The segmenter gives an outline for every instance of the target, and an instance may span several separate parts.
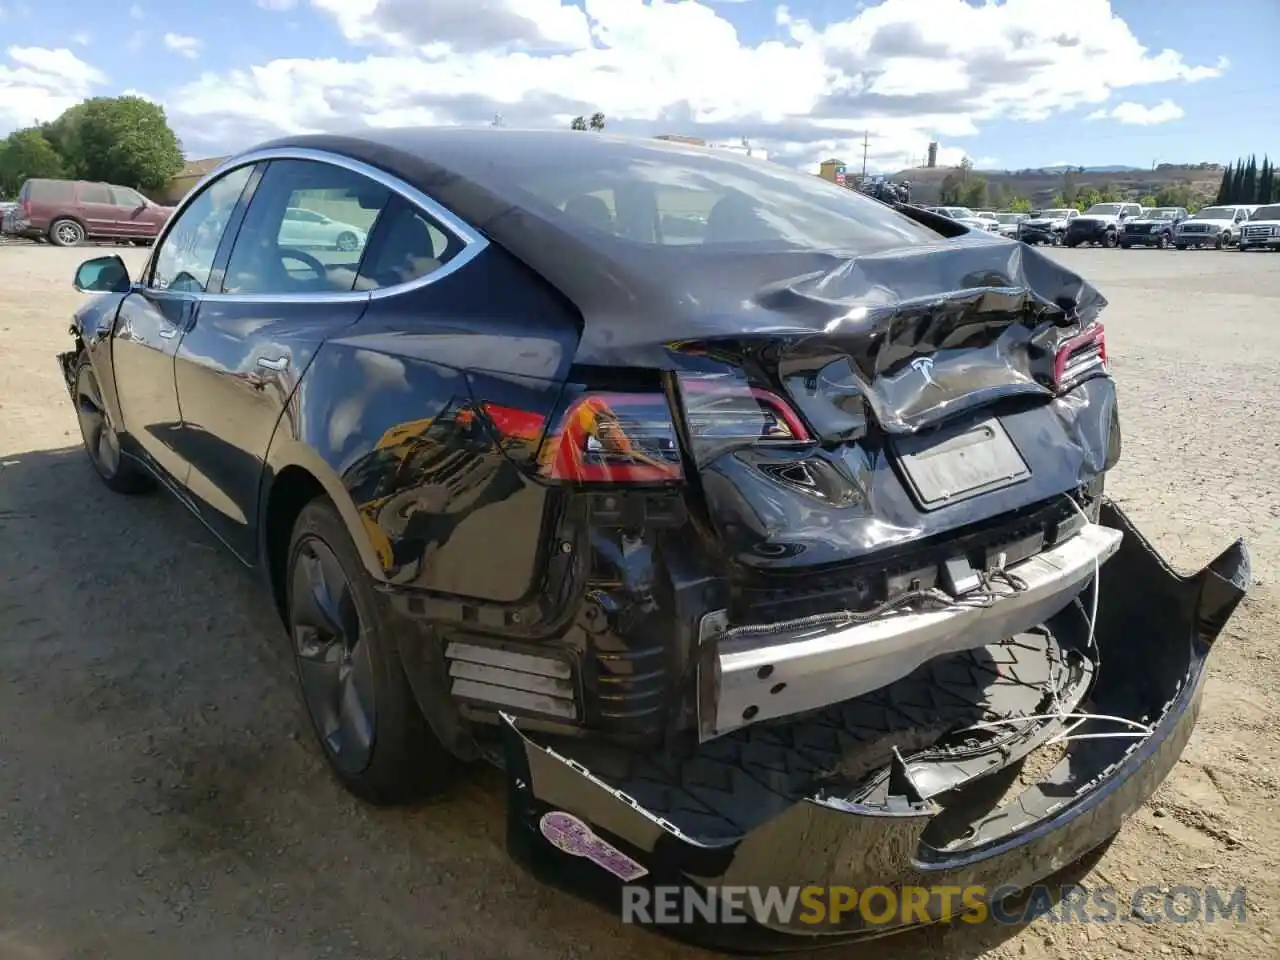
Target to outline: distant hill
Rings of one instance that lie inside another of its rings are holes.
[[[1014,171],[976,170],[972,173],[985,177],[989,185],[1002,187],[1007,195],[1025,198],[1035,205],[1047,204],[1062,189],[1065,175],[1069,170],[1076,187],[1112,188],[1133,199],[1156,193],[1163,187],[1180,183],[1188,185],[1196,194],[1212,197],[1218,189],[1224,168],[1216,163],[1196,164],[1162,164],[1154,169],[1117,165],[1080,168],[1063,165],[1039,169]],[[905,169],[894,175],[893,180],[911,180],[913,202],[937,203],[942,182],[948,174],[961,172],[958,168],[941,167]]]

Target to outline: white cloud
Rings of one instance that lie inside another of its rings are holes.
[[[35,123],[53,120],[66,109],[94,93],[95,88],[105,83],[107,78],[100,70],[76,56],[70,49],[11,46],[6,51],[7,62],[0,60],[0,134]]]
[[[86,46],[90,45],[92,39],[90,34],[84,31],[80,31],[72,35],[71,40],[78,45],[82,46]]]
[[[260,8],[271,11],[285,11],[293,9],[296,5],[297,0],[257,0],[257,4]]]
[[[1156,125],[1177,120],[1185,116],[1185,111],[1172,100],[1164,99],[1159,103],[1150,107],[1131,101],[1122,102],[1111,109],[1100,109],[1088,115],[1087,120],[1113,119],[1123,124],[1134,125]]]
[[[1191,64],[1178,51],[1147,49],[1105,0],[1022,0],[976,6],[963,0],[893,0],[849,11],[845,20],[824,24],[805,22],[783,5],[773,11],[781,37],[746,45],[726,16],[734,9],[703,2],[654,0],[431,0],[311,0],[362,53],[349,59],[280,59],[225,73],[207,73],[166,97],[180,136],[194,149],[220,153],[278,133],[373,125],[487,123],[499,112],[509,126],[565,126],[573,116],[601,109],[613,130],[643,134],[679,131],[718,140],[747,136],[785,163],[808,164],[833,154],[861,164],[863,132],[869,134],[869,166],[881,170],[923,155],[929,140],[941,140],[939,163],[953,163],[966,152],[956,139],[976,136],[990,120],[1034,121],[1108,101],[1115,92],[1161,84],[1198,82],[1221,74],[1227,63]]]
[[[198,57],[201,45],[201,41],[196,37],[168,32],[163,35],[163,43],[167,49],[189,59],[194,59]]]

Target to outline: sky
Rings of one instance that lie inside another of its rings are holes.
[[[943,165],[968,157],[980,168],[1014,169],[1062,164],[1149,166],[1156,162],[1228,162],[1250,153],[1280,155],[1279,0],[842,0],[341,0],[0,0],[0,133],[50,119],[85,97],[134,93],[162,103],[189,159],[226,155],[284,132],[348,131],[370,126],[494,123],[515,127],[567,126],[573,117],[604,111],[610,131],[644,136],[674,132],[721,141],[745,137],[779,161],[807,169],[832,156],[870,169],[889,172],[919,162],[934,139]]]

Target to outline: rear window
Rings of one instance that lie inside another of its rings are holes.
[[[604,235],[641,245],[716,248],[742,247],[811,250],[874,250],[939,241],[939,235],[878,202],[809,174],[773,163],[710,151],[671,149],[627,140],[592,143],[592,149],[534,150],[495,161],[486,173],[497,175],[488,185],[496,192],[592,238]]]
[[[70,202],[74,200],[74,182],[66,180],[32,180],[23,185],[22,198],[35,202],[45,202],[49,203]]]

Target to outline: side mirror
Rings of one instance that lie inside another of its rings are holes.
[[[131,284],[127,266],[117,254],[112,256],[93,258],[82,263],[77,270],[73,282],[78,291],[87,293],[128,292]]]

